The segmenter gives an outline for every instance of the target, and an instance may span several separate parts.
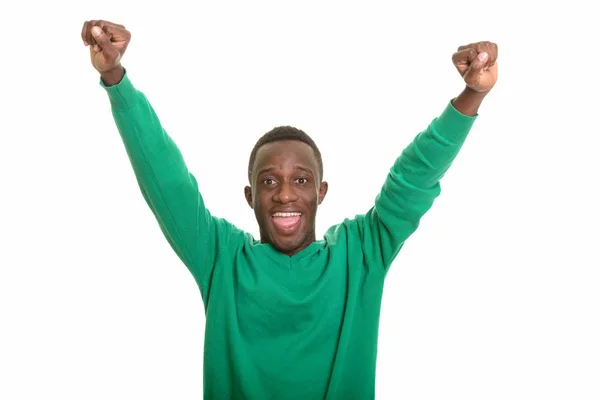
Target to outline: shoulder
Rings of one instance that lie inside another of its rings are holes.
[[[346,218],[341,223],[333,225],[327,229],[324,235],[325,241],[331,246],[349,245],[353,242],[359,243],[366,216],[365,214],[359,214],[352,218]]]

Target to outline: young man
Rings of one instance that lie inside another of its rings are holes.
[[[402,246],[440,193],[440,180],[455,158],[476,118],[478,107],[497,80],[497,46],[489,41],[459,47],[452,60],[467,86],[424,131],[417,135],[395,162],[373,207],[365,214],[331,227],[320,241],[315,238],[315,219],[317,208],[327,194],[327,183],[322,180],[322,161],[317,146],[304,132],[290,127],[277,128],[261,137],[251,155],[248,174],[250,185],[245,188],[246,200],[255,213],[260,230],[260,242],[225,220],[212,216],[205,206],[194,176],[189,172],[178,148],[164,130],[146,97],[134,87],[120,62],[130,41],[130,34],[123,26],[104,21],[87,21],[83,25],[82,40],[89,46],[92,63],[102,76],[100,82],[107,92],[115,121],[124,143],[142,193],[170,245],[192,273],[200,289],[206,312],[204,368],[204,391],[206,399],[365,399],[374,397],[378,328],[383,285],[387,270]]]

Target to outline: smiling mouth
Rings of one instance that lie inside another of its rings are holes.
[[[272,215],[272,219],[274,224],[277,229],[283,232],[290,232],[294,231],[299,224],[302,214],[298,212],[277,212]]]

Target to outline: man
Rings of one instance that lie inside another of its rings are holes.
[[[178,148],[164,130],[146,97],[133,86],[121,62],[131,35],[123,26],[104,21],[86,21],[81,32],[84,44],[89,45],[92,63],[101,76],[100,83],[108,93],[115,122],[121,135],[142,193],[170,245],[192,273],[200,289],[206,312],[204,367],[204,396],[211,399],[365,399],[374,397],[378,328],[383,285],[386,274],[396,255],[440,193],[440,180],[458,153],[477,116],[478,107],[497,80],[497,46],[489,41],[459,47],[452,60],[467,86],[425,130],[417,135],[395,162],[373,207],[366,213],[331,227],[320,241],[315,238],[315,219],[318,206],[327,194],[327,183],[323,181],[323,166],[318,148],[304,132],[291,127],[276,128],[262,137],[251,154],[245,196],[256,217],[260,230],[260,242],[222,218],[213,217],[205,206],[194,176],[189,172]]]

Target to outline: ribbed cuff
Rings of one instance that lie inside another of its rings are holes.
[[[433,123],[436,133],[437,133],[444,138],[452,142],[461,141],[467,136],[478,116],[478,114],[474,116],[469,116],[461,113],[453,106],[451,100],[445,109],[439,117]]]
[[[100,85],[107,91],[111,104],[115,110],[125,110],[131,108],[136,103],[139,98],[140,94],[135,88],[129,79],[126,69],[125,71],[122,80],[117,84],[110,86],[105,85],[100,77]]]

